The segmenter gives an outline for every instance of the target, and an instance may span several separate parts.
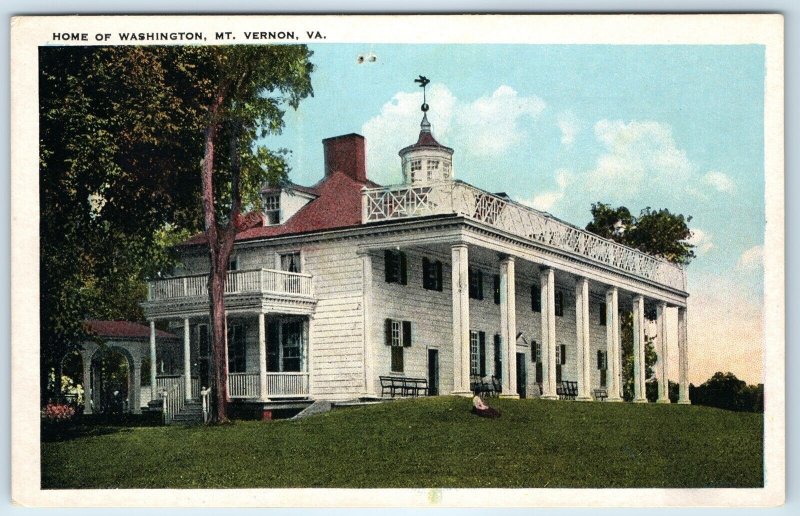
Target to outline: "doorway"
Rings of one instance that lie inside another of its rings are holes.
[[[439,394],[439,354],[437,349],[428,349],[428,395],[434,396]]]
[[[526,398],[527,395],[526,390],[527,380],[526,376],[526,372],[525,353],[516,353],[516,366],[517,392],[520,398]]]

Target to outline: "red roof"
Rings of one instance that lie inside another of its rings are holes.
[[[256,226],[240,231],[235,240],[249,240],[284,235],[312,232],[359,225],[362,217],[361,194],[362,188],[372,188],[381,186],[371,181],[361,182],[342,172],[335,172],[308,189],[319,196],[308,203],[283,224],[270,226]],[[205,243],[205,234],[197,234],[185,243],[188,245]]]
[[[114,338],[149,338],[150,334],[150,328],[142,324],[126,321],[90,320],[86,320],[85,324],[88,331],[101,337]],[[177,338],[174,334],[156,329],[156,336],[163,338]]]
[[[441,144],[435,139],[430,131],[422,130],[419,135],[418,141],[414,145],[408,146],[400,150],[398,154],[402,155],[411,150],[418,148],[436,148],[443,149],[452,153],[453,149]]]

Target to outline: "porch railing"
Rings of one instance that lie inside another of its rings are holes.
[[[421,186],[399,185],[364,190],[362,196],[362,223],[446,214],[456,214],[488,225],[511,234],[620,270],[674,289],[685,291],[686,287],[685,270],[680,266],[617,243],[563,222],[547,214],[502,197],[484,191],[460,181],[449,181]]]
[[[168,389],[177,383],[180,387],[181,393],[184,393],[185,380],[185,376],[181,374],[172,374],[166,375],[162,374],[157,376],[156,381],[157,393]],[[200,394],[200,387],[199,378],[196,376],[192,376],[191,381],[191,397],[196,400]]]
[[[304,397],[309,395],[309,373],[299,372],[268,372],[267,377],[267,397]],[[260,397],[260,376],[258,372],[246,372],[244,373],[229,373],[228,388],[230,398],[248,398],[252,399]]]
[[[182,388],[182,384],[176,382],[168,388],[161,391],[162,407],[162,412],[163,422],[167,424],[171,423],[176,414],[177,414],[183,409],[185,401],[185,396]]]
[[[269,269],[254,269],[252,270],[232,271],[228,272],[225,290],[226,294],[251,293],[271,293],[305,297],[313,297],[312,284],[312,275]],[[208,274],[168,278],[150,281],[148,285],[148,301],[159,301],[192,297],[208,297]]]

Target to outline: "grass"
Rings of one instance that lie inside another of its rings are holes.
[[[470,399],[438,397],[343,409],[299,421],[245,422],[213,427],[147,427],[94,429],[89,435],[42,443],[42,488],[84,488],[389,487],[759,487],[763,485],[763,415],[693,406],[564,402],[532,400],[490,400],[490,404],[502,410],[502,417],[493,421],[472,415]]]

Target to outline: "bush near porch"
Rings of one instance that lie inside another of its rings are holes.
[[[68,488],[381,487],[755,487],[763,485],[763,415],[695,406],[492,399],[490,403],[502,411],[502,418],[490,420],[471,415],[471,399],[440,396],[343,409],[297,421],[245,422],[213,427],[159,427],[115,428],[60,442],[42,442],[42,488]]]

